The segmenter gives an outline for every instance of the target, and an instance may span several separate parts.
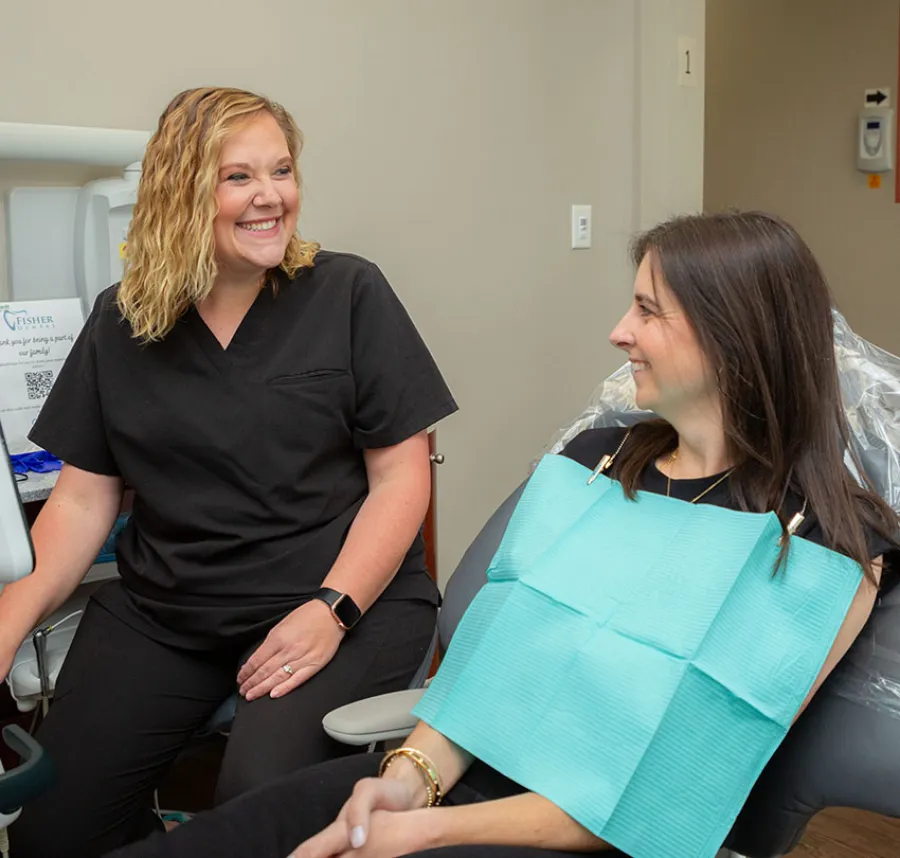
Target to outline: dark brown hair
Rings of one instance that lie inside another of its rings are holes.
[[[785,498],[791,491],[805,499],[821,525],[827,546],[856,560],[873,579],[865,534],[869,529],[892,541],[899,523],[895,512],[866,484],[860,486],[843,463],[849,444],[849,431],[840,395],[833,336],[832,302],[826,279],[810,249],[791,226],[775,216],[759,212],[680,216],[639,235],[632,244],[632,259],[636,267],[648,255],[656,281],[662,279],[681,305],[713,370],[717,372],[728,454],[736,466],[729,483],[735,502],[745,511],[777,513],[786,532]],[[627,494],[633,498],[642,471],[651,462],[675,448],[676,431],[665,421],[651,420],[636,426],[617,463],[617,474]]]

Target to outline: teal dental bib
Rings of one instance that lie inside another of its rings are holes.
[[[543,458],[525,489],[487,573],[487,581],[460,622],[440,670],[414,713],[460,746],[526,788],[543,795],[599,837],[635,858],[708,858],[715,855],[764,766],[783,739],[822,666],[861,581],[861,567],[848,558],[805,540],[792,538],[787,565],[773,575],[782,531],[776,515],[743,513],[642,492],[630,502],[617,482],[602,475],[588,485],[589,470],[565,457],[550,455]]]

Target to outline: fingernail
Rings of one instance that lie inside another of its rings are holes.
[[[355,848],[360,848],[366,843],[366,830],[361,826],[355,826],[350,833],[350,837],[351,845]]]

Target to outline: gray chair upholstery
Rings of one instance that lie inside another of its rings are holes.
[[[799,842],[813,815],[828,807],[850,807],[900,818],[900,699],[879,701],[871,686],[872,676],[884,677],[895,691],[900,688],[900,587],[894,587],[881,598],[860,637],[795,725],[757,782],[725,845],[748,858],[775,858],[790,852]]]
[[[490,563],[499,546],[508,524],[526,484],[524,481],[515,491],[502,502],[467,549],[447,584],[438,620],[439,643],[441,655],[445,653],[458,624],[469,605],[486,581],[486,573]]]
[[[896,587],[881,599],[857,643],[797,722],[762,774],[725,842],[720,858],[778,858],[796,847],[813,815],[828,806],[854,807],[900,818],[900,698],[892,714],[849,698],[848,671],[864,669],[895,681],[900,690],[900,587]],[[524,483],[500,505],[467,550],[447,585],[438,625],[440,652],[445,652],[462,615],[486,579],[486,572],[524,487]],[[380,739],[401,738],[409,733],[416,722],[409,713],[421,694],[404,693],[361,701],[331,712],[322,723],[328,733],[339,740],[361,745]]]

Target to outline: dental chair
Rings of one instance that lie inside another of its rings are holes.
[[[22,763],[6,773],[0,762],[0,856],[8,857],[7,827],[18,818],[23,805],[46,789],[52,778],[52,765],[41,748],[26,731],[13,724],[2,728],[2,741],[20,756]],[[34,565],[33,548],[2,431],[0,426],[0,541],[0,585],[13,582],[31,573]]]
[[[897,572],[883,582],[882,594],[864,630],[791,731],[758,780],[717,858],[780,858],[796,847],[813,815],[828,807],[850,807],[900,818],[900,587],[894,587]],[[854,449],[875,482],[876,489],[898,510],[900,499],[900,360],[857,338],[835,312],[836,343],[844,402],[850,421]],[[499,506],[470,545],[447,584],[439,619],[439,652],[443,655],[465,610],[486,580],[486,572],[526,483],[522,484]],[[346,744],[374,748],[376,743],[401,741],[417,723],[410,713],[424,690],[411,690],[364,700],[334,710],[322,720],[327,734]],[[588,427],[631,424],[647,416],[634,407],[630,373],[620,370],[600,385],[585,413],[550,444],[547,452],[558,452],[570,439]]]

